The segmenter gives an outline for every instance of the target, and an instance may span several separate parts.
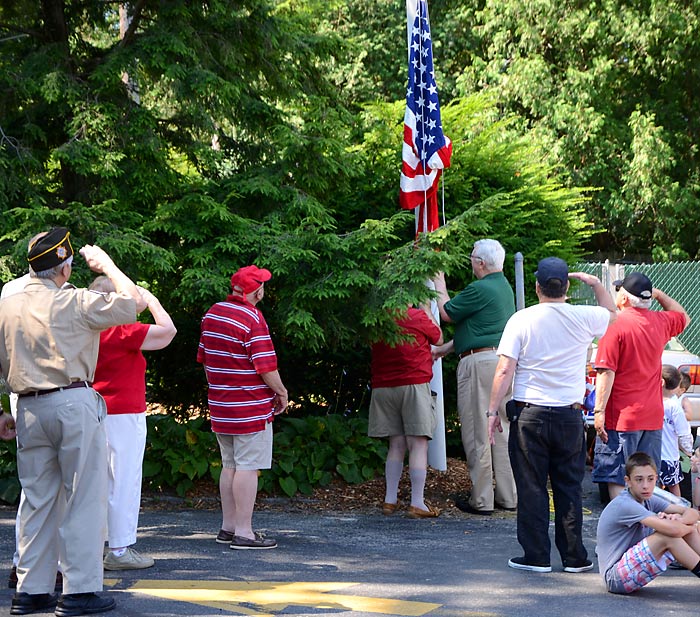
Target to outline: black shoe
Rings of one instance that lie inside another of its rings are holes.
[[[18,579],[17,575],[16,566],[13,566],[10,572],[8,579],[8,588],[16,589],[18,583]],[[61,592],[62,590],[63,579],[61,571],[57,571],[56,575],[54,591]]]
[[[109,611],[116,607],[116,603],[114,599],[110,597],[101,597],[94,593],[79,593],[77,594],[63,594],[58,601],[55,612],[56,617],[72,617]]]
[[[16,589],[18,583],[18,579],[17,575],[16,566],[13,566],[10,572],[8,579],[8,588],[15,589]]]
[[[46,612],[56,606],[58,597],[56,594],[30,594],[22,592],[16,592],[13,598],[10,611],[10,615],[24,615],[42,612]]]
[[[493,514],[493,510],[480,510],[475,508],[471,506],[467,498],[460,497],[456,497],[454,501],[457,508],[461,511],[473,514],[480,515],[489,516]]]
[[[592,570],[594,566],[591,560],[586,559],[578,562],[565,563],[563,568],[564,572],[573,573],[579,573],[588,571]]]
[[[495,504],[496,509],[508,512],[513,512],[517,511],[517,507],[507,507],[497,504]]]
[[[535,572],[546,573],[551,572],[551,565],[543,563],[539,564],[535,563],[530,563],[526,561],[525,557],[514,557],[508,560],[508,566],[515,569],[525,570]]]

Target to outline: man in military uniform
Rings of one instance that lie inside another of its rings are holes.
[[[107,498],[107,462],[104,420],[106,413],[104,401],[91,387],[97,358],[100,331],[119,324],[133,323],[145,304],[133,282],[119,270],[108,255],[97,246],[86,245],[80,251],[91,270],[104,274],[114,282],[116,293],[102,294],[64,285],[71,276],[73,255],[69,231],[57,227],[30,242],[28,257],[31,279],[22,292],[0,300],[0,362],[3,377],[17,396],[18,473],[26,497],[20,509],[18,584],[10,614],[21,615],[45,611],[56,606],[56,616],[67,617],[101,612],[115,608],[114,599],[96,595],[103,585],[102,552],[105,534]],[[53,594],[57,561],[60,557],[64,576],[62,597]]]

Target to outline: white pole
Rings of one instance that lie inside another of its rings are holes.
[[[516,310],[522,310],[525,306],[524,275],[524,258],[521,252],[517,252],[514,257],[515,282],[516,292]]]
[[[436,393],[435,406],[436,404],[436,415],[437,421],[432,440],[429,441],[428,454],[428,465],[433,468],[439,471],[447,471],[446,444],[446,435],[444,413],[443,382],[442,367],[442,360],[438,359],[433,364],[433,375],[430,383],[431,391]],[[437,303],[434,299],[431,303],[431,311],[437,323],[440,324],[440,315]],[[432,281],[428,281],[427,286],[434,291],[435,288]]]

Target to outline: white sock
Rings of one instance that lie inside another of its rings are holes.
[[[413,468],[409,467],[409,471],[411,486],[411,506],[421,509],[426,510],[427,508],[424,502],[424,490],[427,474],[427,470],[424,468]]]
[[[387,459],[385,466],[386,492],[385,497],[385,502],[395,504],[398,500],[398,488],[403,469],[403,461],[399,461]]]
[[[110,549],[112,553],[115,557],[119,557],[123,556],[126,552],[127,551],[127,547],[121,547],[123,548]]]

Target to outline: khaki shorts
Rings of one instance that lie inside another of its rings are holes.
[[[259,432],[240,435],[216,434],[221,453],[223,468],[245,471],[265,469],[270,469],[272,460],[272,448],[273,438],[272,423],[267,423],[265,429]]]
[[[435,396],[431,393],[430,386],[426,384],[379,388],[372,389],[370,407],[368,436],[373,437],[387,437],[404,435],[413,436],[424,436],[432,439],[437,421],[435,405]]]

